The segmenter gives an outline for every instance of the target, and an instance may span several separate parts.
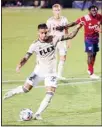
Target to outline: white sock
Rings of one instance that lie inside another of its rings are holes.
[[[25,93],[24,92],[24,90],[22,86],[18,86],[18,87],[12,90],[13,94]]]
[[[42,102],[41,102],[40,106],[35,114],[41,114],[47,107],[51,100],[53,96],[53,93],[52,92],[48,92]]]
[[[65,61],[61,61],[61,59],[58,65],[58,77],[62,76],[62,74],[64,66]]]

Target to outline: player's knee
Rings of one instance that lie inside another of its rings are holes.
[[[32,86],[30,85],[26,86],[28,85],[25,85],[22,87],[24,92],[26,93],[30,91],[32,88]]]
[[[64,60],[60,60],[59,65],[62,66],[64,65],[65,61]]]
[[[60,56],[60,61],[62,61],[64,63],[66,60],[66,56]]]
[[[92,57],[93,55],[93,53],[91,52],[86,53],[88,54],[88,57]]]
[[[93,53],[88,53],[88,59],[90,59],[91,60],[93,56]]]
[[[24,92],[25,93],[29,92],[29,90],[23,86],[22,88]]]
[[[88,64],[92,64],[94,59],[95,59],[93,54],[89,54],[91,55],[88,55]]]
[[[48,86],[47,88],[46,86],[46,90],[47,92],[45,93],[53,93],[54,95],[56,88],[57,87]]]

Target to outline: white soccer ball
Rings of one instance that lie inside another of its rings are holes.
[[[33,113],[31,109],[26,109],[28,108],[24,109],[23,108],[20,112],[20,113],[19,117],[20,115],[20,120],[24,121],[28,121],[32,119],[33,115]]]

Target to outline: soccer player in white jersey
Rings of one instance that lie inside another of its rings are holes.
[[[37,58],[38,62],[36,66],[35,67],[34,71],[32,73],[27,79],[24,85],[23,86],[19,86],[16,88],[9,91],[4,95],[4,99],[6,99],[11,97],[14,95],[22,93],[26,93],[30,91],[33,87],[33,86],[37,85],[40,80],[43,79],[44,79],[45,83],[46,93],[46,95],[40,105],[40,106],[37,111],[33,116],[33,119],[40,120],[42,119],[41,114],[47,107],[51,100],[55,92],[57,85],[56,68],[56,57],[55,52],[56,46],[59,41],[64,40],[72,39],[77,33],[81,27],[80,23],[70,34],[69,34],[65,36],[49,36],[48,33],[48,29],[46,24],[42,24],[38,25],[38,40],[32,43],[29,48],[25,56],[24,57],[17,66],[16,71],[19,72],[22,66],[26,63],[33,53],[36,53]]]
[[[61,15],[61,6],[59,4],[55,4],[52,6],[53,16],[48,19],[46,24],[47,24],[50,34],[51,35],[63,35],[68,34],[68,29],[65,29],[61,31],[57,30],[56,29],[57,26],[66,25],[68,24],[68,21],[66,17],[62,16]],[[66,78],[62,77],[63,70],[64,68],[64,64],[66,60],[67,48],[70,47],[70,42],[68,39],[66,42],[66,40],[62,43],[63,42],[59,42],[56,49],[58,50],[60,58],[59,57],[58,70],[58,74],[57,72],[58,76],[59,81],[60,80],[64,80]]]

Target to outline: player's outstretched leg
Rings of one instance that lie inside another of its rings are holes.
[[[33,116],[33,119],[36,120],[42,120],[41,114],[48,106],[51,101],[52,98],[54,94],[56,88],[54,87],[47,87],[47,90],[46,95],[40,105],[40,106],[37,111]]]
[[[18,87],[11,90],[6,93],[5,94],[3,98],[4,100],[9,98],[17,94],[24,93],[25,93],[29,92],[32,88],[33,86],[27,83],[25,83],[24,86],[18,86]]]
[[[25,86],[18,86],[18,87],[13,89],[9,91],[5,94],[3,99],[6,99],[11,97],[17,94],[23,93],[27,93],[28,92],[32,89],[33,85],[37,85],[39,82],[40,77],[33,72],[32,74],[31,72],[31,76],[30,74],[29,79],[28,77],[24,85]]]

